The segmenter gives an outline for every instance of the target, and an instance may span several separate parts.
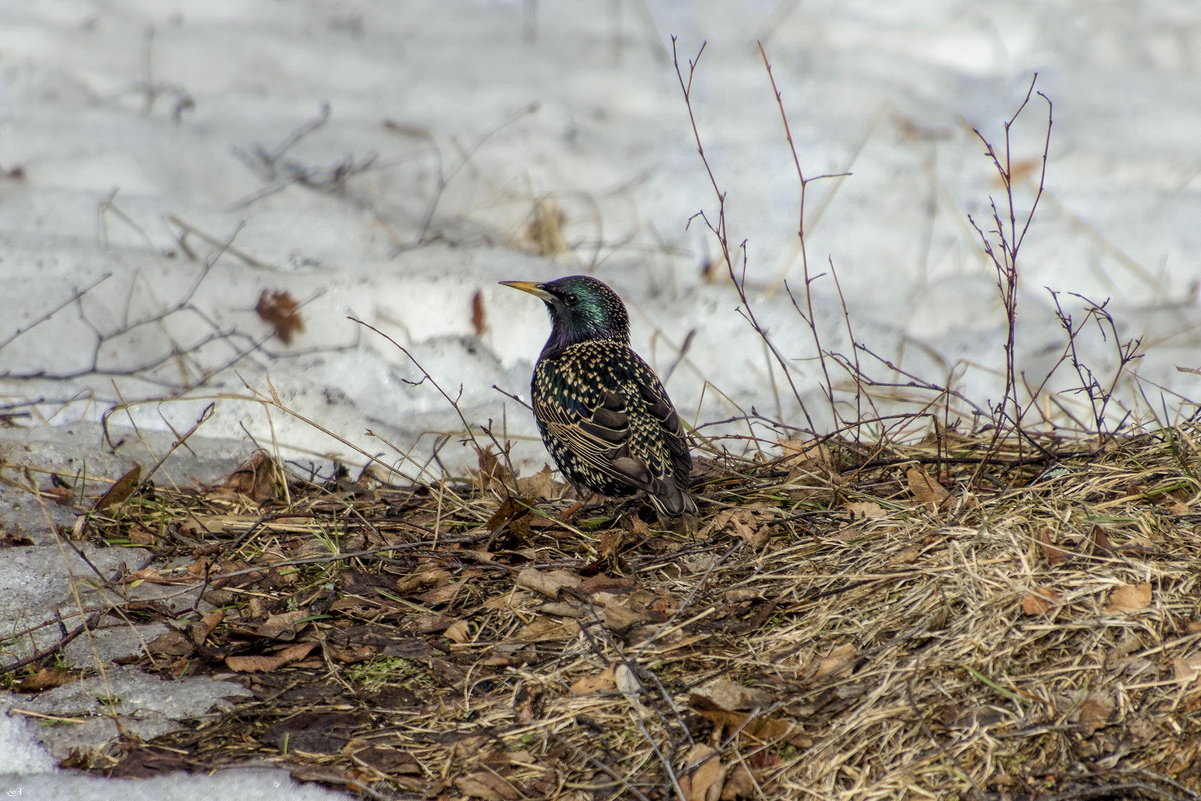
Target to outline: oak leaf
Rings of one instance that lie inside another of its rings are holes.
[[[679,778],[679,782],[685,801],[718,801],[722,790],[725,768],[720,759],[717,751],[710,746],[702,743],[695,743],[685,755],[685,766]]]
[[[1146,608],[1152,600],[1152,589],[1150,583],[1144,582],[1136,585],[1124,584],[1114,589],[1104,610],[1107,613],[1133,612]]]
[[[829,675],[834,676],[844,675],[850,672],[855,657],[858,653],[852,644],[843,644],[832,649],[828,655],[820,660],[815,671],[813,678],[818,678]]]
[[[304,332],[304,323],[299,311],[299,303],[286,291],[275,291],[263,290],[255,306],[255,310],[259,317],[272,328],[275,336],[286,345],[290,345],[295,334]]]
[[[1021,608],[1024,615],[1031,616],[1036,616],[1044,614],[1056,603],[1060,601],[1062,596],[1055,590],[1049,587],[1035,587],[1021,599]]]
[[[940,506],[950,493],[939,482],[917,467],[911,467],[906,472],[910,491],[919,503],[929,504],[933,508]]]
[[[1044,527],[1039,531],[1038,540],[1041,551],[1044,557],[1050,564],[1054,565],[1066,562],[1071,555],[1071,552],[1053,544],[1051,539],[1052,531],[1049,527]]]
[[[616,688],[615,670],[612,664],[600,672],[581,677],[571,684],[570,689],[572,694],[580,695],[605,691],[610,691]]]
[[[119,505],[132,496],[139,484],[141,476],[141,465],[136,465],[111,485],[109,489],[95,501],[93,509],[100,511]]]

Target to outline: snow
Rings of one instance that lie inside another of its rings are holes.
[[[292,780],[285,772],[261,768],[239,768],[212,775],[164,776],[140,780],[95,778],[78,774],[33,772],[22,775],[5,776],[0,773],[0,785],[9,797],[50,801],[54,799],[80,799],[85,801],[191,801],[198,797],[237,798],[241,801],[333,801],[350,798],[347,794],[331,792],[313,784],[301,784]],[[4,732],[0,729],[0,746],[5,745]]]
[[[536,301],[495,284],[589,271],[614,285],[630,305],[636,348],[669,376],[668,387],[687,420],[699,424],[750,410],[792,418],[798,413],[726,281],[704,282],[701,267],[716,251],[695,212],[716,213],[670,58],[675,34],[684,68],[707,41],[694,81],[693,111],[726,203],[732,244],[746,243],[749,303],[788,360],[809,407],[821,409],[813,344],[784,290],[804,288],[796,230],[800,188],[755,39],[767,48],[805,174],[852,173],[808,184],[806,242],[824,345],[851,351],[830,271],[835,268],[861,343],[934,381],[947,379],[982,406],[1000,398],[1005,324],[991,269],[966,214],[988,229],[988,197],[1002,198],[973,126],[998,145],[1033,76],[1055,107],[1045,194],[1021,256],[1019,366],[1035,381],[1054,365],[1064,342],[1047,287],[1109,303],[1122,340],[1143,336],[1146,356],[1134,365],[1154,406],[1164,386],[1170,415],[1198,397],[1197,365],[1201,168],[1195,133],[1201,126],[1201,8],[1189,0],[938,2],[617,2],[531,3],[461,0],[160,3],[149,0],[37,3],[0,0],[0,267],[8,312],[0,323],[0,405],[36,437],[75,427],[104,451],[97,421],[114,406],[113,422],[156,434],[158,456],[214,406],[198,435],[226,441],[214,451],[237,461],[258,445],[304,460],[386,458],[416,476],[440,432],[453,435],[442,456],[453,467],[470,460],[458,418],[412,360],[416,360],[474,423],[492,422],[529,470],[545,460],[526,410],[491,387],[522,396],[547,323]],[[23,726],[0,716],[0,773],[26,773],[24,796],[107,798],[149,788],[55,773],[21,741]],[[1036,96],[1012,131],[1019,211],[1029,207],[1048,107]],[[289,346],[275,340],[253,310],[262,290],[284,290],[303,303],[304,329]],[[525,235],[538,201],[562,208],[568,253],[539,257]],[[1116,365],[1114,335],[1091,327],[1080,340],[1083,357],[1103,373]],[[301,797],[277,777],[244,779],[266,798]],[[280,146],[327,105],[329,118],[283,153]],[[160,798],[215,778],[153,781]],[[1124,383],[1114,408],[1143,406],[1132,383]],[[478,292],[488,329],[477,337],[471,313]],[[394,338],[411,357],[348,317],[355,316]],[[115,458],[100,472],[116,474],[141,455]],[[1062,294],[1077,321],[1088,304]],[[307,168],[314,188],[288,181]],[[289,412],[267,402],[273,389]]]

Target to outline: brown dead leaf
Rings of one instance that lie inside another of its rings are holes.
[[[514,695],[513,706],[514,719],[522,725],[530,723],[540,715],[543,692],[540,688],[529,684],[521,684]]]
[[[770,529],[760,524],[762,519],[752,508],[741,507],[720,511],[701,530],[697,536],[703,538],[719,532],[730,534],[743,540],[753,547],[761,547],[766,544],[770,537]]]
[[[613,665],[610,665],[598,673],[581,677],[571,684],[570,689],[571,694],[581,695],[598,692],[610,691],[616,688],[615,670]]]
[[[887,513],[880,505],[874,502],[864,501],[848,502],[843,508],[847,512],[851,515],[852,519],[857,520],[875,519],[886,517]]]
[[[720,801],[738,801],[738,799],[761,797],[760,784],[745,763],[739,763],[733,766],[725,780],[724,786],[720,797]]]
[[[312,613],[306,609],[299,609],[293,611],[272,615],[257,627],[257,633],[262,637],[280,640],[293,640],[304,625],[301,621]]]
[[[467,620],[461,619],[450,626],[443,632],[443,636],[455,643],[460,644],[464,644],[470,640],[470,626]]]
[[[717,751],[710,746],[702,743],[696,743],[685,754],[683,768],[680,773],[679,784],[685,801],[718,801],[722,791],[725,768],[720,759]]]
[[[1144,647],[1143,639],[1138,634],[1127,634],[1120,639],[1109,651],[1105,659],[1105,664],[1107,668],[1113,669],[1121,663],[1129,663],[1133,655]]]
[[[1201,689],[1201,654],[1194,654],[1186,657],[1180,657],[1173,659],[1174,678],[1188,689]]]
[[[1044,527],[1039,531],[1038,540],[1041,551],[1045,559],[1052,565],[1060,564],[1068,560],[1071,555],[1071,551],[1066,550],[1057,546],[1052,543],[1052,530],[1048,527]]]
[[[794,730],[794,724],[781,718],[758,715],[752,712],[729,710],[718,707],[703,696],[693,694],[689,700],[689,706],[716,726],[728,733],[737,733],[741,737],[745,737],[762,742],[769,742],[784,739]]]
[[[544,464],[542,469],[533,475],[517,479],[517,490],[523,497],[532,498],[536,500],[551,500],[560,498],[566,486],[553,478],[553,474],[549,466]]]
[[[603,573],[599,573],[583,580],[576,589],[580,595],[590,595],[600,592],[618,593],[632,591],[637,588],[637,583],[629,576],[611,576]]]
[[[785,742],[798,747],[805,745],[807,739],[794,731],[798,728],[794,722],[779,717],[757,716],[750,719],[739,734],[745,735],[759,742]]]
[[[224,609],[216,609],[205,615],[197,622],[190,624],[188,632],[189,636],[193,643],[200,644],[206,640],[218,624],[219,625],[224,620],[226,613]]]
[[[276,499],[277,494],[276,478],[283,473],[274,460],[264,452],[258,452],[231,474],[222,484],[222,488],[248,497],[258,502]]]
[[[507,527],[509,533],[518,538],[524,538],[529,534],[535,515],[531,512],[530,504],[521,499],[509,496],[505,496],[497,509],[484,525],[485,529],[494,534]]]
[[[180,579],[165,576],[160,568],[153,568],[149,567],[134,571],[124,578],[124,582],[132,586],[136,586],[141,583],[146,583],[167,585],[178,583]]]
[[[17,683],[15,688],[17,692],[38,692],[54,688],[79,679],[80,674],[64,669],[43,667],[35,673],[24,677]]]
[[[41,494],[52,499],[56,504],[66,507],[72,507],[78,498],[78,490],[72,486],[57,473],[51,473],[51,486],[41,490]]]
[[[145,527],[139,523],[135,523],[135,527],[128,531],[127,535],[130,543],[135,545],[146,546],[151,546],[156,544],[160,538],[158,532]]]
[[[571,620],[559,622],[550,619],[540,618],[523,627],[514,634],[511,639],[522,642],[549,641],[559,641],[572,639],[579,635],[579,624]]]
[[[1101,525],[1094,524],[1090,534],[1090,542],[1092,546],[1092,552],[1096,555],[1113,555],[1116,551]]]
[[[148,644],[148,651],[154,655],[181,657],[190,655],[196,650],[194,645],[185,634],[179,631],[171,630],[157,637]]]
[[[425,604],[443,604],[451,602],[465,586],[465,582],[461,581],[456,581],[437,586],[417,596],[417,600]]]
[[[561,591],[566,588],[573,588],[579,586],[582,580],[577,576],[562,570],[542,571],[535,568],[525,568],[516,576],[515,585],[536,591],[549,598],[558,598]]]
[[[469,471],[475,480],[479,489],[484,492],[492,490],[502,491],[506,485],[513,483],[513,477],[511,472],[494,451],[492,444],[482,448],[476,447],[478,469]]]
[[[692,695],[705,698],[711,703],[717,707],[728,710],[744,710],[766,706],[768,702],[766,694],[759,690],[747,687],[731,680],[723,678],[719,678],[695,690]]]
[[[303,659],[318,644],[314,642],[298,643],[273,655],[230,656],[225,658],[225,662],[228,668],[236,672],[266,672],[273,671],[287,664]]]
[[[1036,616],[1044,614],[1055,604],[1061,600],[1061,594],[1052,588],[1045,587],[1035,587],[1022,598],[1021,607],[1023,614],[1030,616]]]
[[[274,601],[268,598],[257,594],[253,594],[248,598],[246,609],[240,616],[244,619],[256,619],[260,618],[265,619],[271,614],[271,611],[274,607]],[[236,625],[235,620],[231,618],[231,624]]]
[[[1110,695],[1102,692],[1093,692],[1084,700],[1076,711],[1074,719],[1081,728],[1084,736],[1089,737],[1093,735],[1096,730],[1106,725],[1115,708],[1115,703]]]
[[[277,656],[285,660],[285,663],[290,663],[303,659],[317,646],[317,642],[303,642],[288,647],[279,652]]]
[[[444,631],[457,621],[448,615],[444,614],[419,614],[413,620],[413,625],[415,630],[424,634],[429,634],[440,633]]]
[[[398,578],[395,586],[396,592],[403,595],[411,595],[448,582],[452,580],[452,574],[436,563],[428,562],[420,565],[407,574]]]
[[[594,601],[602,606],[604,620],[606,627],[614,631],[623,632],[638,624],[645,622],[647,618],[644,613],[645,605],[629,595],[616,595],[605,592],[600,592],[593,595]]]
[[[751,511],[744,509],[733,510],[734,512],[727,525],[727,531],[753,547],[758,548],[766,545],[770,537],[770,530],[765,526],[759,525],[759,519]]]
[[[412,755],[398,748],[391,748],[386,745],[376,744],[366,738],[357,737],[350,740],[342,751],[356,761],[383,773],[413,775],[422,773],[421,765]]]
[[[284,664],[278,657],[257,655],[249,656],[228,656],[225,661],[228,668],[236,672],[267,672],[275,670]]]
[[[1150,583],[1141,583],[1136,585],[1124,584],[1114,589],[1104,610],[1107,613],[1133,612],[1146,608],[1152,600],[1152,589]]]
[[[477,289],[473,294],[471,300],[471,320],[473,331],[477,337],[482,337],[487,330],[487,325],[482,292]]]
[[[486,801],[515,801],[522,796],[510,783],[492,771],[477,771],[454,779],[454,785],[459,792],[468,797],[482,799]]]
[[[141,465],[136,465],[110,486],[108,490],[96,500],[93,506],[94,510],[101,511],[120,505],[135,492],[139,484],[141,476]]]
[[[848,643],[836,647],[825,657],[820,660],[812,678],[820,678],[826,676],[843,676],[849,674],[857,653],[853,645]]]
[[[911,467],[906,472],[910,492],[919,503],[927,504],[932,508],[938,508],[950,494],[940,483],[919,467]]]
[[[262,290],[254,310],[262,320],[272,327],[275,336],[286,345],[290,345],[295,334],[304,332],[304,323],[299,311],[299,303],[286,291],[276,291]]]
[[[598,539],[596,564],[612,570],[617,565],[622,564],[620,555],[623,545],[627,538],[627,532],[620,529],[612,529],[600,532]],[[650,533],[645,523],[634,517],[635,528],[641,525],[646,533]],[[643,532],[640,536],[647,536]]]

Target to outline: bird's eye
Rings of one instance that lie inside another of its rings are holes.
[[[563,299],[564,303],[568,306],[573,306],[577,304],[579,300],[578,296],[574,294],[567,294]]]

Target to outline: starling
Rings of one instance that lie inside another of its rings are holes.
[[[687,492],[691,467],[690,445],[673,406],[656,374],[629,346],[629,316],[619,297],[603,282],[587,276],[569,276],[545,283],[510,281],[500,283],[542,298],[548,310],[553,328],[535,366],[531,388],[533,411],[545,445],[565,477],[581,491],[587,490],[609,496],[625,496],[643,490],[660,513],[672,516],[696,512],[696,504]]]

